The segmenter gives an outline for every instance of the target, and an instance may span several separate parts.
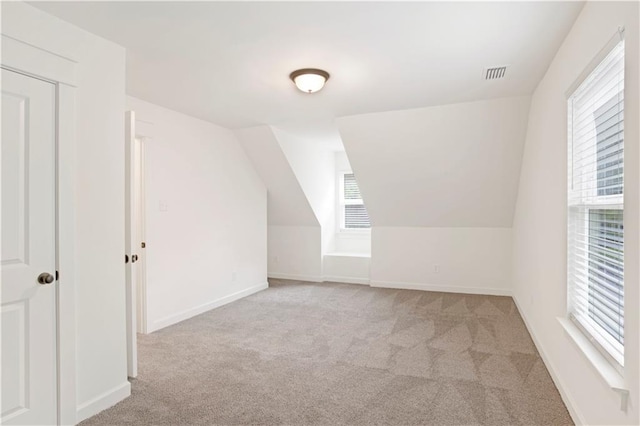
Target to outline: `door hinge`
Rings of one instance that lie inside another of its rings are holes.
[[[56,270],[55,273],[55,280],[58,281],[59,281],[59,271]]]

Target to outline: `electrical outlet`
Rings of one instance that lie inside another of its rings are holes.
[[[159,210],[160,212],[164,212],[168,211],[168,207],[166,201],[161,200],[160,202],[159,200]]]
[[[279,262],[279,256],[275,256],[274,259],[274,261],[277,265]]]
[[[439,273],[440,271],[440,265],[434,265],[433,269],[434,273]]]

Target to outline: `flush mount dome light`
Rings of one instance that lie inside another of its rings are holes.
[[[291,80],[294,82],[298,89],[306,93],[313,93],[321,90],[328,79],[331,76],[324,70],[308,68],[309,69],[302,69],[294,71],[290,75]]]

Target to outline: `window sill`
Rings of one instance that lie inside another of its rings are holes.
[[[352,257],[365,258],[369,258],[371,257],[370,253],[366,253],[346,252],[332,252],[324,254],[324,256],[329,257]]]
[[[607,384],[610,388],[620,394],[621,402],[621,410],[626,412],[629,392],[625,384],[624,378],[592,344],[589,340],[570,319],[562,317],[556,318],[563,328],[565,332],[571,339],[578,348],[585,356],[597,372]]]

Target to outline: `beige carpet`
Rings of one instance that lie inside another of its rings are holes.
[[[139,337],[139,378],[133,381],[131,397],[83,423],[87,425],[155,424],[174,425],[199,424],[319,424],[460,425],[464,424],[511,425],[573,424],[561,398],[536,350],[511,298],[371,288],[367,286],[325,283],[321,284],[271,280],[271,287],[267,290],[149,335]]]

